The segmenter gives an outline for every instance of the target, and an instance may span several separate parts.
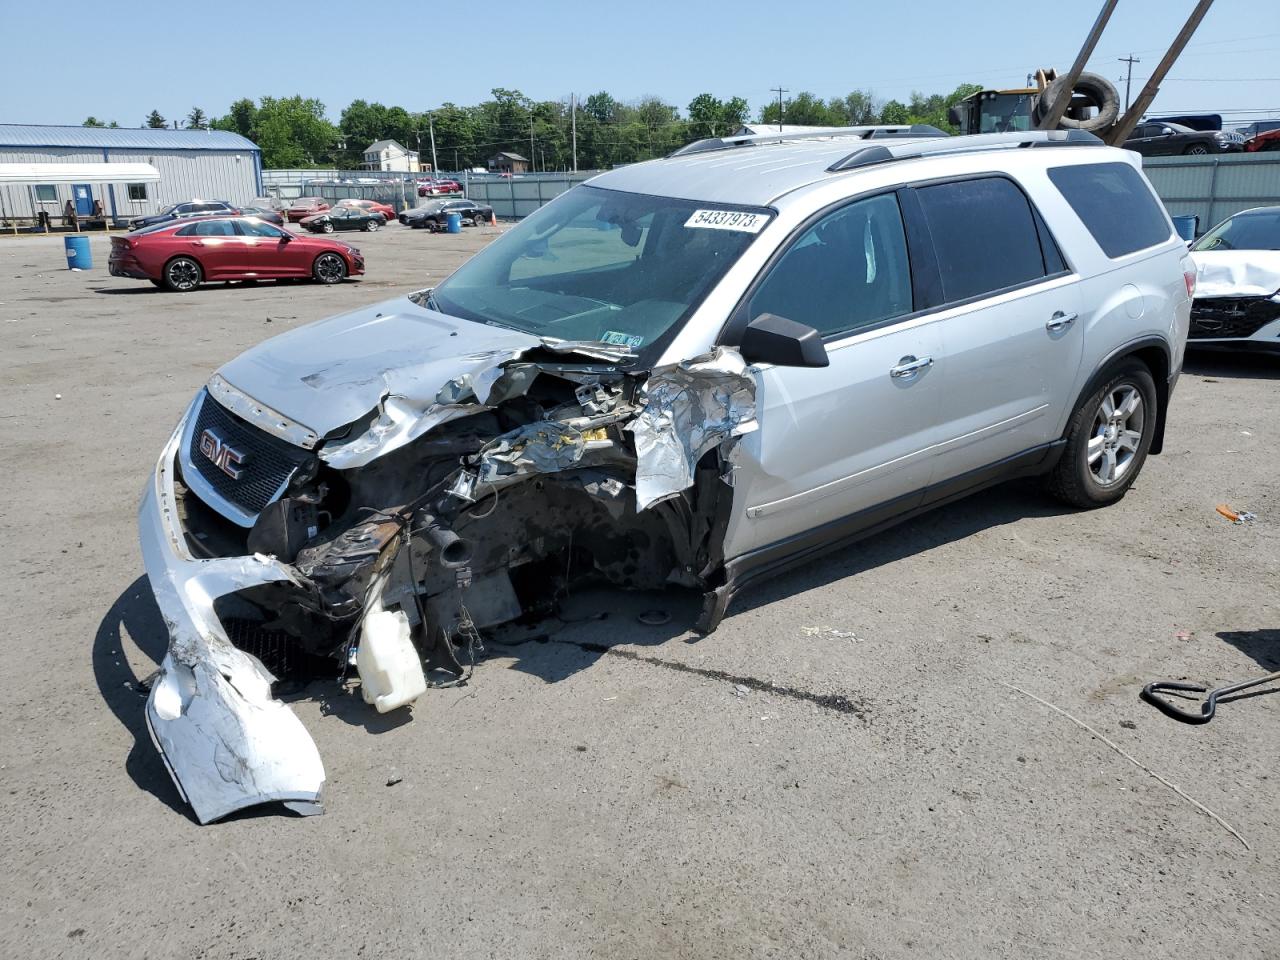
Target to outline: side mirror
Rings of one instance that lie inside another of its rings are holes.
[[[962,127],[962,118],[959,108],[955,106],[950,106],[947,110],[948,123],[957,127]]]
[[[1170,136],[1174,135],[1174,131],[1168,127],[1162,127],[1160,134],[1162,136]]]
[[[747,363],[770,363],[778,366],[801,367],[825,367],[829,365],[829,360],[820,336],[814,328],[773,314],[765,313],[753,319],[747,326],[741,341],[740,352]]]
[[[294,239],[293,235],[292,235],[285,231],[282,231],[280,238],[280,242],[286,243],[290,242]]]

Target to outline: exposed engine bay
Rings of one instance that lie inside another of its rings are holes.
[[[732,504],[733,439],[755,428],[754,382],[737,352],[723,348],[695,360],[651,370],[632,370],[625,347],[545,341],[538,347],[467,356],[468,368],[435,388],[429,402],[386,389],[367,416],[321,436],[251,400],[219,375],[199,397],[173,441],[171,539],[179,530],[183,543],[161,573],[148,555],[148,572],[171,630],[171,647],[148,707],[148,724],[176,782],[203,823],[253,803],[279,799],[305,813],[320,812],[317,754],[298,783],[289,783],[296,760],[275,755],[254,729],[259,715],[269,715],[288,732],[272,734],[298,755],[302,724],[279,717],[269,688],[278,675],[359,676],[364,699],[381,712],[401,708],[432,686],[454,685],[468,678],[483,629],[552,615],[569,585],[596,582],[634,590],[678,585],[708,592],[700,630],[713,630],[723,608],[714,602],[722,571],[721,547]],[[245,525],[246,505],[231,503],[228,477],[245,484],[269,463],[287,471],[287,482]],[[193,590],[201,562],[232,568],[234,584]],[[218,692],[216,711],[200,720],[213,701],[199,680],[206,671]],[[208,614],[194,612],[190,595],[208,593]],[[166,600],[183,604],[185,616],[169,616]],[[264,784],[264,768],[282,781]],[[214,740],[212,764],[202,746]]]

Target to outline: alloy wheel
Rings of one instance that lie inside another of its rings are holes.
[[[1202,145],[1193,145],[1187,149],[1186,153],[1189,155],[1207,155],[1209,152],[1208,148]]]
[[[345,265],[339,255],[332,253],[325,253],[318,258],[314,268],[317,279],[324,283],[338,283],[346,274]]]
[[[1088,442],[1087,453],[1089,468],[1096,482],[1102,486],[1111,486],[1125,478],[1140,449],[1145,422],[1145,413],[1141,394],[1134,384],[1122,381],[1105,394],[1095,414],[1093,430]]]
[[[200,272],[198,266],[190,260],[180,259],[170,264],[167,270],[169,284],[172,288],[183,291],[191,290],[199,284],[200,278]]]

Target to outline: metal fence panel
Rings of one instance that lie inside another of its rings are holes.
[[[1251,207],[1280,204],[1280,153],[1225,154],[1202,156],[1143,157],[1144,171],[1171,215],[1193,215],[1199,217],[1198,232],[1202,233],[1232,214]]]

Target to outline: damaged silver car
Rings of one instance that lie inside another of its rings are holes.
[[[365,701],[379,711],[400,709],[437,684],[458,682],[481,630],[550,613],[569,583],[588,579],[631,589],[692,588],[705,596],[697,630],[713,631],[743,583],[1007,476],[1047,472],[1068,501],[1091,506],[1119,500],[1162,435],[1165,402],[1180,363],[1188,306],[1177,239],[1157,204],[1134,238],[1143,266],[1126,270],[1145,312],[1088,284],[1115,266],[1045,175],[1047,167],[1135,167],[1092,138],[1037,133],[883,143],[869,127],[814,136],[701,142],[668,159],[604,174],[558,198],[491,244],[440,285],[295,330],[252,349],[222,367],[198,393],[162,453],[139,510],[145,566],[171,638],[147,705],[147,724],[176,784],[202,823],[272,800],[305,814],[320,812],[324,765],[302,723],[271,692],[277,673],[357,674]],[[963,265],[949,261],[955,223],[967,228]],[[1019,151],[1023,144],[1087,148]]]

